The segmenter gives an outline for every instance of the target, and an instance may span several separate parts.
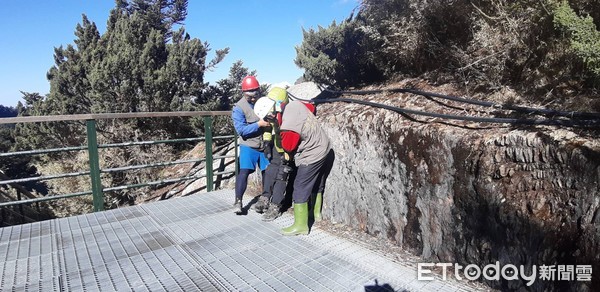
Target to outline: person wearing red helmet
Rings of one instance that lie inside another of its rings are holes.
[[[234,105],[232,112],[232,116],[234,127],[239,137],[239,172],[236,178],[235,193],[235,201],[233,207],[233,212],[239,215],[243,213],[242,202],[242,198],[247,188],[248,176],[253,173],[258,165],[263,173],[269,163],[262,150],[263,144],[262,136],[264,128],[268,127],[269,123],[260,118],[255,114],[253,109],[256,101],[260,96],[260,86],[258,80],[253,76],[246,76],[242,81],[241,85],[242,91],[242,96],[238,102]]]

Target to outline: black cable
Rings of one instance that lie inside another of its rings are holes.
[[[403,114],[411,114],[445,119],[470,121],[474,122],[493,123],[515,124],[528,125],[552,125],[572,127],[580,126],[583,127],[596,127],[600,126],[600,121],[584,120],[543,119],[532,119],[510,118],[489,118],[485,117],[463,116],[446,114],[434,113],[416,110],[412,110],[368,101],[345,98],[330,98],[326,99],[322,99],[310,100],[314,105],[337,102],[353,103],[375,107],[389,110]]]
[[[494,118],[467,116],[452,115],[413,110],[372,102],[361,100],[345,98],[328,98],[306,99],[300,98],[288,92],[288,95],[293,99],[312,103],[316,105],[321,104],[337,102],[355,103],[390,110],[401,114],[406,117],[410,114],[426,116],[445,119],[471,121],[475,122],[490,123],[518,124],[525,125],[551,125],[573,127],[581,126],[582,127],[596,127],[600,126],[600,120],[575,120],[553,119],[535,119],[513,118]],[[383,90],[373,90],[369,91],[358,91],[364,94],[368,94],[381,93]],[[342,92],[323,89],[323,91],[327,91],[331,93],[336,93],[340,94]],[[410,90],[408,89],[394,89],[397,90]]]
[[[368,90],[346,91],[337,91],[322,87],[323,90],[335,94],[343,95],[350,94],[361,95],[381,93],[384,92],[409,93],[418,95],[436,97],[448,100],[488,107],[491,107],[500,109],[511,110],[532,114],[539,114],[571,118],[590,119],[600,119],[600,113],[580,112],[570,112],[547,109],[543,109],[496,103],[463,98],[416,90],[403,88],[397,88],[381,90]]]

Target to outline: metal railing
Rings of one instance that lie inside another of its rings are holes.
[[[4,207],[28,204],[81,196],[92,195],[93,211],[99,211],[104,210],[104,193],[113,191],[160,185],[196,179],[206,178],[206,191],[211,192],[214,187],[214,176],[220,176],[226,174],[237,174],[238,170],[237,161],[237,137],[234,131],[233,135],[219,136],[213,136],[213,117],[230,115],[229,111],[198,112],[194,111],[183,111],[181,112],[158,112],[91,114],[44,116],[36,116],[5,118],[0,118],[0,124],[37,123],[65,121],[85,121],[87,138],[87,145],[75,146],[59,148],[34,150],[0,153],[0,158],[28,155],[34,155],[87,150],[89,170],[24,178],[10,178],[3,174],[0,180],[0,186],[7,185],[17,189],[18,200],[0,202],[0,208]],[[141,141],[107,144],[98,144],[96,121],[106,119],[155,118],[173,118],[176,117],[203,117],[205,137],[197,137],[178,139],[151,141]],[[100,164],[100,158],[99,149],[108,148],[174,143],[196,142],[205,141],[205,158],[170,161],[165,162],[125,166],[101,169]],[[190,163],[198,163],[203,161],[205,165],[205,174],[158,180],[149,182],[128,185],[108,186],[103,186],[101,180],[101,174],[138,169],[168,166]],[[27,182],[34,182],[55,179],[82,176],[89,175],[92,189],[75,193],[54,195],[48,195],[41,197],[27,195],[28,199],[22,199],[21,194],[27,191],[19,184]],[[213,141],[220,139],[233,139],[235,155],[213,156]],[[225,171],[215,172],[213,168],[213,159],[224,159],[233,158],[235,165],[235,171]]]

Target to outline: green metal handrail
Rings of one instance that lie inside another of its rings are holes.
[[[199,138],[186,138],[166,140],[146,141],[126,142],[122,143],[102,144],[97,146],[100,148],[116,148],[128,146],[154,145],[159,144],[175,143],[186,142],[190,142],[203,141],[204,139],[205,138],[201,138],[197,137]]]
[[[113,191],[165,184],[197,179],[206,178],[206,190],[211,192],[214,188],[214,176],[238,172],[237,153],[237,135],[213,136],[213,116],[231,115],[229,111],[195,112],[159,112],[137,113],[89,114],[74,115],[40,116],[5,118],[0,118],[0,124],[32,123],[86,120],[87,145],[59,148],[30,150],[4,153],[0,153],[0,157],[6,157],[55,153],[88,150],[89,171],[82,171],[27,178],[17,178],[0,180],[0,185],[8,185],[29,182],[87,175],[90,176],[92,190],[68,194],[55,195],[7,202],[0,202],[0,207],[12,206],[88,195],[92,195],[93,207],[94,212],[104,210],[104,193]],[[149,118],[174,117],[195,117],[203,117],[205,130],[205,137],[197,137],[150,141],[141,141],[106,144],[97,144],[96,121],[102,119]],[[202,159],[196,159],[169,161],[137,165],[131,165],[112,168],[100,169],[99,149],[146,145],[191,142],[199,142],[204,140],[206,157]],[[149,182],[127,185],[103,187],[100,177],[101,173],[110,173],[114,172],[175,165],[189,163],[196,163],[204,161],[206,166],[206,174],[169,179],[162,179]],[[218,139],[233,139],[235,144],[235,155],[229,155],[213,156],[212,142]],[[235,171],[227,171],[215,172],[213,168],[213,159],[235,158]]]
[[[205,160],[206,159],[192,159],[190,160],[180,160],[169,162],[165,162],[148,164],[136,165],[120,167],[112,168],[101,169],[102,174],[103,173],[107,173],[123,171],[130,170],[142,169],[147,168],[154,167],[169,166],[182,164],[191,163],[201,162]]]
[[[72,194],[57,195],[42,197],[41,198],[29,199],[15,201],[7,202],[3,202],[0,206],[1,207],[3,207],[19,205],[35,203],[46,201],[50,201],[55,200],[67,198],[77,197],[87,195],[93,195],[92,191],[83,191],[85,192],[70,193]]]
[[[16,152],[0,153],[0,157],[8,157],[24,155],[46,154],[52,153],[63,152],[74,151],[87,150],[87,146],[79,146],[77,147],[73,147],[55,148],[51,149],[35,150],[20,151]]]
[[[53,175],[34,177],[27,178],[17,179],[6,180],[0,181],[0,185],[5,184],[12,184],[16,183],[33,182],[47,180],[63,178],[79,176],[85,175],[89,175],[91,171],[83,171],[79,172],[65,173],[63,174]]]

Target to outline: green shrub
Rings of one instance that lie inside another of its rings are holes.
[[[574,53],[585,65],[586,69],[590,71],[593,77],[596,81],[600,80],[600,33],[596,28],[594,20],[591,16],[581,17],[577,15],[575,11],[571,8],[567,2],[563,2],[558,5],[554,11],[554,23],[555,27],[566,34],[570,42],[571,48]]]
[[[349,18],[338,25],[335,21],[327,28],[319,27],[317,31],[313,29],[303,30],[304,39],[302,44],[296,48],[297,56],[294,63],[305,69],[305,79],[325,84],[334,84],[341,87],[382,80],[383,73],[376,62],[376,52],[378,45],[377,39],[373,37],[365,27],[361,26],[362,22]]]
[[[304,31],[304,41],[297,49],[296,64],[305,69],[305,78],[312,81],[349,86],[356,86],[378,80],[388,80],[406,77],[418,77],[427,79],[433,83],[455,83],[464,85],[475,93],[495,92],[509,87],[528,99],[546,104],[554,104],[566,107],[586,103],[577,98],[569,98],[575,95],[592,98],[596,95],[600,77],[600,37],[596,27],[600,26],[600,7],[595,0],[551,0],[525,0],[519,1],[475,0],[427,1],[405,0],[362,0],[355,16],[338,25]]]

